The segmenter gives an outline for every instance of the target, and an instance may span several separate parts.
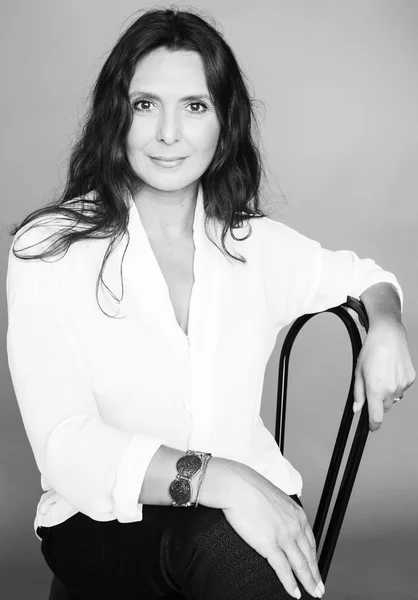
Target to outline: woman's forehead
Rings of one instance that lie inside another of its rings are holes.
[[[138,62],[130,86],[130,91],[134,91],[134,87],[144,87],[148,86],[150,92],[156,93],[163,92],[166,86],[170,88],[178,88],[184,85],[191,85],[190,94],[202,93],[207,93],[206,80],[202,59],[199,53],[190,51],[181,51],[169,52],[163,47],[152,52]]]

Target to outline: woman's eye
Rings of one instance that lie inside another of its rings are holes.
[[[207,111],[207,105],[206,105],[203,103],[199,102],[195,102],[195,103],[190,104],[190,106],[199,106],[203,107],[203,110],[199,111],[191,111],[194,112],[197,114],[202,114]]]
[[[139,105],[146,104],[144,105],[149,105],[153,104],[150,101],[146,100],[138,100],[133,103],[133,108],[141,113],[148,112],[146,113],[151,112],[151,108],[139,108]],[[195,102],[188,105],[191,106],[201,106],[203,110],[191,110],[190,112],[193,114],[202,114],[206,112],[208,107],[207,106],[207,105],[201,102]]]
[[[139,112],[150,112],[150,109],[138,109],[138,105],[141,104],[152,104],[148,101],[144,100],[141,100],[134,102],[133,105],[134,108],[139,110]]]

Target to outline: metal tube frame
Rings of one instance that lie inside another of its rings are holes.
[[[335,444],[313,526],[313,531],[318,549],[345,449],[354,415],[352,408],[354,400],[354,391],[355,369],[358,357],[362,347],[362,342],[357,323],[346,309],[350,308],[356,312],[360,322],[367,332],[369,327],[369,322],[365,308],[362,302],[348,295],[345,303],[322,312],[304,315],[295,320],[288,332],[283,343],[279,364],[276,420],[275,427],[275,440],[284,455],[284,443],[289,362],[290,354],[295,338],[304,325],[317,314],[332,313],[340,317],[347,329],[351,341],[353,361],[350,386]],[[369,431],[368,423],[369,419],[367,402],[365,402],[361,413],[331,517],[322,549],[319,555],[318,564],[322,579],[325,583],[355,480],[363,453]]]

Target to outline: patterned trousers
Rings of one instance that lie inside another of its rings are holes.
[[[168,600],[277,600],[293,598],[286,591],[269,563],[241,538],[227,521],[222,510],[199,505],[197,508],[177,508],[170,506],[143,505],[143,521],[131,523],[121,523],[116,520],[104,522],[94,520],[80,512],[60,524],[50,527],[38,527],[37,532],[42,539],[41,550],[47,565],[63,584],[80,600],[99,598],[103,600],[154,600],[162,597]],[[295,576],[303,599],[313,598]],[[292,499],[302,506],[297,495],[291,495]]]

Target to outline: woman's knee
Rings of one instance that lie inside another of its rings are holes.
[[[197,600],[210,600],[214,598],[218,600],[276,600],[292,598],[285,590],[280,580],[268,561],[242,539],[227,521],[222,510],[203,507],[201,511],[191,516],[183,532],[175,536],[174,543],[168,555],[173,557],[173,566],[177,573],[177,583],[184,594]]]

